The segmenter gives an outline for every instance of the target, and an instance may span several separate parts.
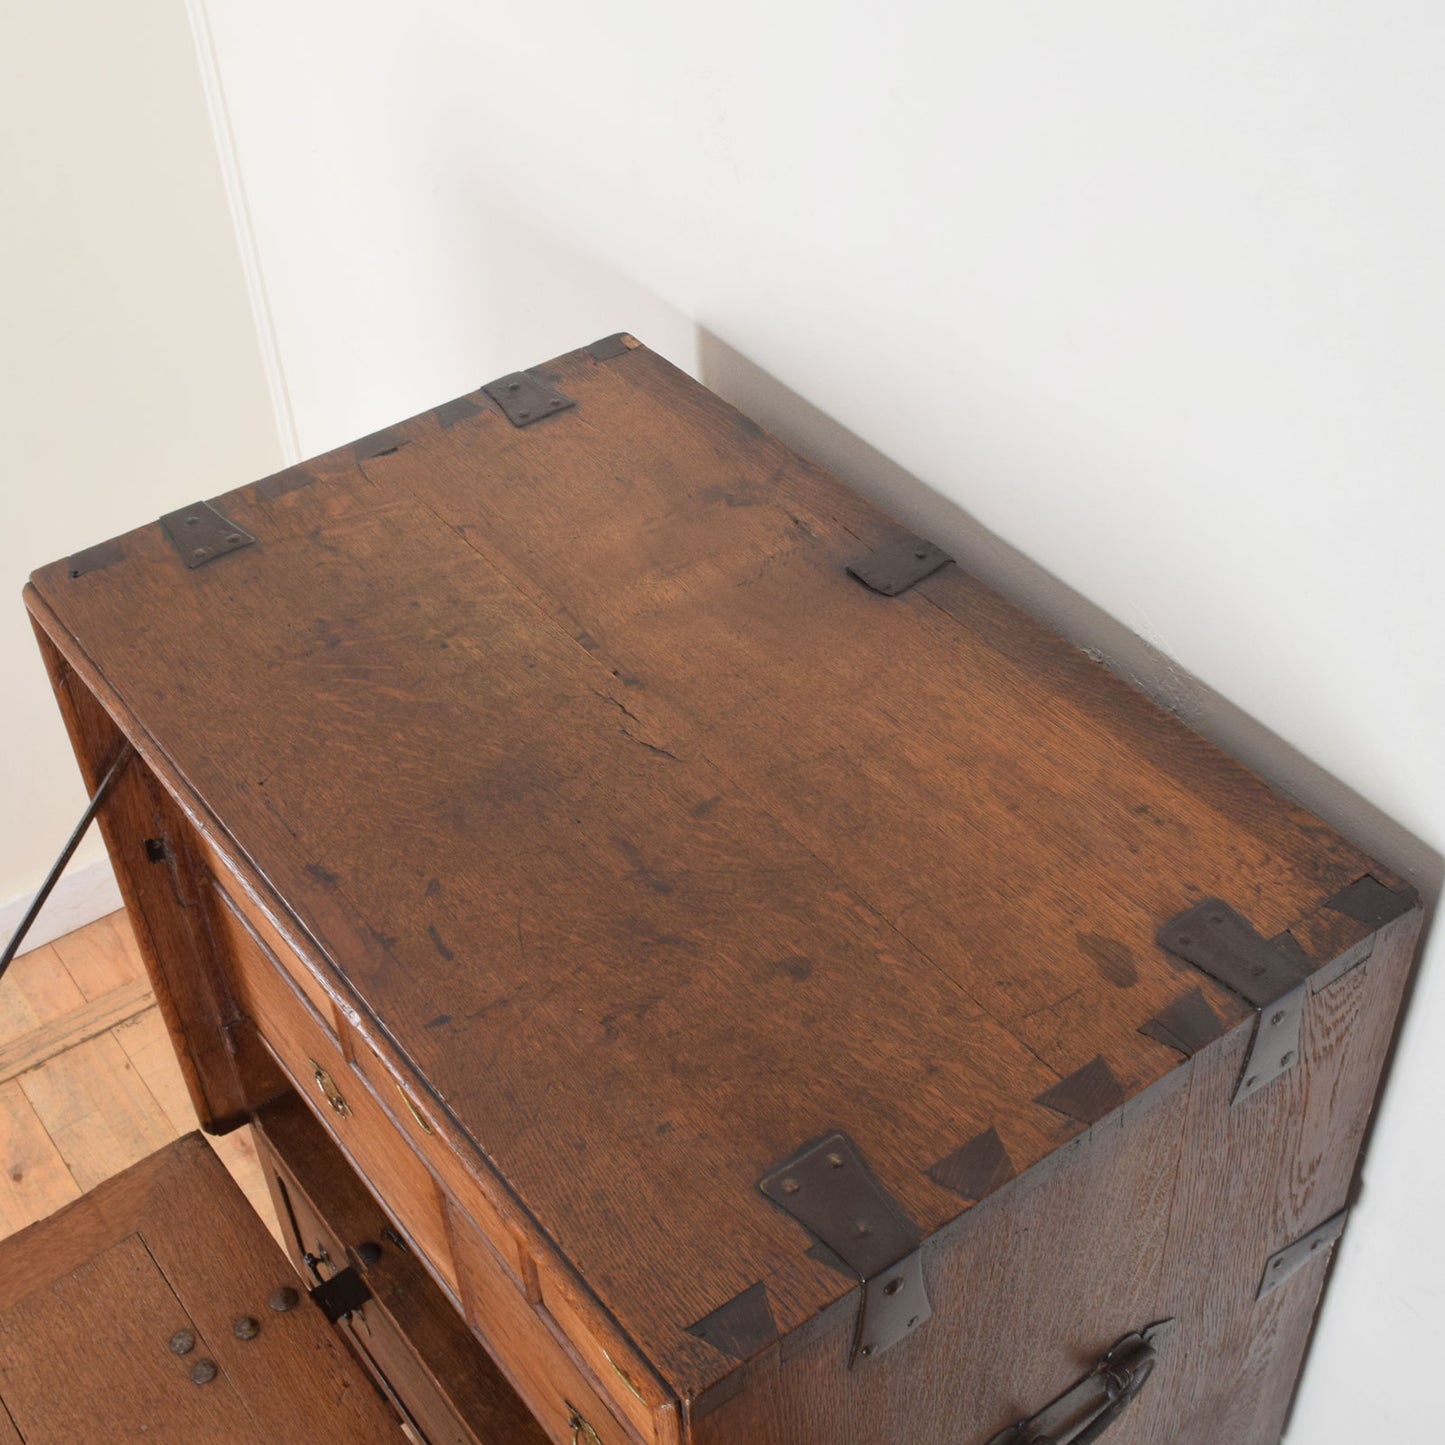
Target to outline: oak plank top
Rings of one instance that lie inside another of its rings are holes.
[[[1086,1126],[1038,1098],[1081,1069],[1104,1081],[1104,1102],[1135,1096],[1181,1064],[1181,1054],[1139,1030],[1197,989],[1223,1030],[1248,1016],[1243,1003],[1155,945],[1159,925],[1205,896],[1220,896],[1273,937],[1371,869],[1369,859],[1129,688],[951,565],[898,598],[871,593],[844,568],[900,531],[887,517],[631,339],[533,368],[577,405],[519,428],[481,391],[216,501],[257,543],[191,571],[154,522],[118,539],[118,558],[76,577],[63,561],[35,573],[30,606],[66,652],[104,679],[125,727],[191,809],[264,877],[352,994],[642,1353],[685,1395],[734,1365],[686,1329],[759,1280],[776,1280],[783,1329],[848,1291],[849,1281],[804,1255],[810,1238],[756,1189],[771,1166],[830,1129],[843,1128],[927,1234],[969,1207],[927,1171],[992,1128],[1021,1172]]]

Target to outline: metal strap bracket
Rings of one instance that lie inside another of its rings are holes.
[[[936,545],[912,534],[904,533],[867,555],[848,564],[846,572],[874,592],[890,597],[900,595],[953,560]]]
[[[1287,1247],[1280,1250],[1266,1262],[1256,1299],[1262,1299],[1281,1286],[1313,1259],[1323,1257],[1343,1233],[1349,1212],[1347,1208]]]
[[[507,375],[481,388],[497,405],[515,427],[526,427],[546,417],[574,407],[576,402],[533,373],[524,371]]]
[[[770,1172],[758,1183],[762,1192],[800,1223],[863,1282],[863,1298],[854,1345],[853,1362],[878,1355],[905,1338],[932,1315],[923,1277],[919,1230],[872,1175],[854,1143],[842,1132],[833,1132]]]
[[[213,561],[222,556],[254,544],[257,539],[243,528],[226,518],[208,503],[199,502],[167,514],[160,519],[161,527],[188,568],[195,569]]]
[[[1157,936],[1160,946],[1215,979],[1259,1011],[1254,1039],[1232,1103],[1237,1105],[1256,1094],[1291,1068],[1299,1058],[1302,1026],[1311,970],[1308,957],[1288,932],[1273,940],[1264,939],[1247,920],[1220,899],[1208,898],[1166,923]]]

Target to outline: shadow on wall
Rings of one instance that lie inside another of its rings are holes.
[[[912,530],[943,547],[967,571],[1101,661],[1194,729],[1261,775],[1279,791],[1302,804],[1416,887],[1432,907],[1440,895],[1445,866],[1442,856],[1236,706],[1192,676],[1136,634],[980,524],[973,517],[756,366],[705,328],[697,329],[698,379],[795,449],[825,466]]]
[[[975,577],[1076,644],[1294,800],[1302,804],[1419,890],[1430,910],[1418,957],[1426,956],[1431,917],[1441,891],[1442,856],[1249,715],[1203,684],[1129,629],[980,524],[973,517],[757,367],[706,329],[698,328],[698,379],[795,449],[821,463],[916,533],[938,544]],[[1363,1167],[1379,1111],[1370,1123],[1349,1195],[1352,1207],[1364,1196]],[[1398,1024],[1383,1071],[1382,1088],[1387,1091],[1401,1037]],[[1324,1308],[1343,1250],[1333,1252],[1320,1300]],[[1419,972],[1416,967],[1399,1018],[1407,1019]],[[1307,1378],[1312,1331],[1301,1380]]]

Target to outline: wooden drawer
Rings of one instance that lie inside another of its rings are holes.
[[[649,1371],[618,1343],[602,1341],[561,1276],[532,1260],[522,1239],[510,1229],[479,1188],[477,1179],[449,1138],[446,1125],[355,1030],[343,1025],[343,1046],[354,1067],[364,1075],[382,1099],[397,1100],[396,1117],[415,1147],[444,1182],[449,1199],[457,1201],[465,1229],[476,1232],[491,1247],[474,1255],[478,1267],[490,1271],[500,1268],[512,1289],[524,1293],[541,1309],[551,1333],[561,1338],[559,1347],[573,1352],[586,1366],[603,1399],[647,1441],[656,1438],[659,1414],[673,1397],[663,1391]],[[459,1253],[458,1269],[466,1268]]]
[[[540,1309],[588,1367],[618,1414],[648,1439],[654,1438],[659,1429],[658,1415],[667,1401],[654,1379],[634,1357],[613,1342],[610,1348],[590,1330],[572,1289],[543,1264],[536,1265]]]
[[[494,1250],[502,1259],[521,1290],[529,1271],[523,1241],[507,1224],[482,1191],[477,1178],[475,1162],[469,1165],[438,1110],[434,1109],[416,1085],[402,1080],[393,1068],[354,1027],[343,1021],[339,1032],[343,1049],[354,1069],[362,1075],[379,1098],[385,1100],[398,1125],[416,1151],[468,1213],[481,1224]]]
[[[458,1284],[447,1235],[445,1212],[437,1183],[361,1075],[346,1063],[337,1040],[240,913],[227,891],[217,882],[218,920],[223,932],[237,1000],[249,1012],[264,1043],[369,1186],[453,1297],[458,1298]]]
[[[290,948],[283,934],[249,895],[216,879],[215,884],[238,993],[268,1047],[311,1107],[458,1302],[468,1297],[445,1228],[442,1199],[449,1191],[461,1203],[452,1213],[486,1244],[464,1256],[488,1277],[477,1282],[470,1297],[498,1301],[503,1290],[529,1321],[537,1349],[554,1351],[561,1369],[588,1381],[572,1391],[574,1397],[585,1391],[608,1404],[583,1415],[620,1416],[643,1441],[656,1439],[656,1415],[668,1399],[650,1375],[615,1343],[610,1348],[596,1335],[556,1274],[538,1272],[523,1244],[481,1192],[474,1173],[462,1159],[439,1115],[335,1008],[310,969]],[[515,1366],[508,1355],[518,1335],[510,1329],[482,1331],[506,1365],[526,1375],[527,1365]],[[318,999],[328,1010],[323,1015],[313,1006]],[[345,1114],[331,1099],[343,1101]]]
[[[358,1315],[339,1326],[378,1383],[426,1445],[546,1445],[546,1436],[454,1307],[411,1255],[399,1246],[389,1219],[299,1099],[289,1094],[254,1116],[258,1148],[293,1257],[301,1271],[329,1276],[346,1267],[356,1270],[373,1296]]]
[[[623,1445],[655,1438],[650,1432],[645,1436],[630,1431],[616,1416],[568,1344],[522,1296],[478,1226],[455,1208],[451,1217],[453,1239],[462,1280],[463,1298],[467,1319],[489,1352],[501,1363],[518,1392],[557,1445]]]
[[[200,853],[209,867],[211,876],[232,910],[243,918],[253,934],[265,945],[274,961],[304,996],[329,1029],[336,1031],[339,1012],[335,1001],[316,974],[305,962],[292,939],[288,937],[283,928],[237,876],[231,864],[204,833],[196,832],[194,836]]]

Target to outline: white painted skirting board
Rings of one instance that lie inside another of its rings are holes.
[[[28,952],[122,907],[122,899],[109,862],[105,857],[88,864],[75,867],[61,877],[24,942],[21,952]],[[19,923],[33,895],[27,894],[0,905],[0,944],[7,941]]]

